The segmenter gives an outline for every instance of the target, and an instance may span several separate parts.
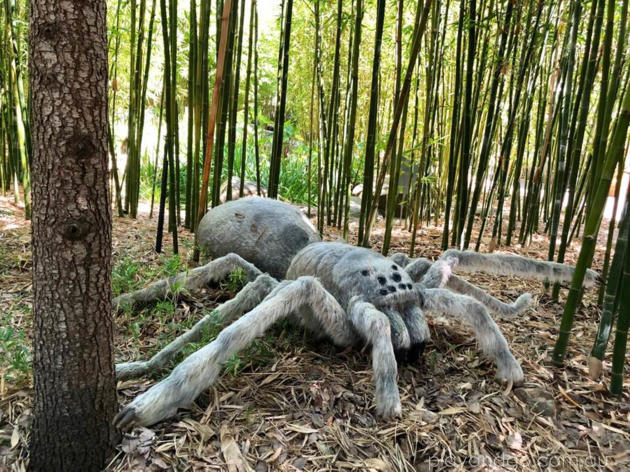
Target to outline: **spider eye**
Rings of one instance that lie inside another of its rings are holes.
[[[395,272],[392,274],[392,278],[395,282],[399,282],[401,279],[401,275],[397,272]]]
[[[404,283],[400,283],[398,286],[399,288],[404,290],[407,289],[407,285]]]
[[[380,289],[380,292],[379,290],[380,295],[386,295],[388,294],[388,290],[386,289]]]
[[[378,276],[377,279],[380,285],[385,285],[386,281],[386,278],[382,276]]]
[[[388,292],[392,292],[392,293],[396,291],[396,287],[394,286],[389,286],[386,288],[390,291]]]
[[[367,276],[369,275],[369,271],[364,269],[364,270],[361,271],[361,273],[363,276]]]

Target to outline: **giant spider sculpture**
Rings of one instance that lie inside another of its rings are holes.
[[[562,264],[536,261],[513,255],[485,255],[466,251],[448,250],[434,263],[425,259],[410,259],[402,253],[387,258],[373,251],[339,242],[319,242],[315,231],[303,214],[289,205],[272,200],[253,197],[227,203],[209,211],[200,225],[200,240],[216,259],[206,265],[167,280],[159,281],[140,291],[117,298],[116,306],[150,301],[165,296],[175,285],[188,290],[195,290],[226,276],[237,268],[243,269],[250,281],[234,298],[217,309],[214,317],[206,316],[194,327],[148,361],[119,364],[116,370],[119,379],[136,377],[163,367],[186,344],[200,339],[204,327],[218,318],[224,322],[235,320],[212,341],[179,364],[170,375],[136,398],[115,417],[115,426],[150,425],[174,415],[180,407],[187,406],[214,383],[224,363],[232,356],[248,346],[278,320],[289,316],[311,332],[343,347],[369,345],[372,352],[376,412],[385,419],[402,415],[397,380],[397,361],[417,362],[430,335],[424,314],[444,314],[463,320],[471,325],[480,348],[496,365],[498,379],[519,385],[523,380],[523,372],[489,311],[505,316],[515,316],[530,306],[531,296],[523,293],[513,304],[506,304],[450,272],[456,266],[465,271],[479,270],[499,275],[521,275],[554,282],[570,281],[574,268]],[[589,271],[585,283],[592,284],[599,278],[596,272]],[[279,282],[273,276],[287,278]]]

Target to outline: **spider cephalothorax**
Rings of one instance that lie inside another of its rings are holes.
[[[384,418],[400,416],[401,408],[397,384],[397,359],[415,363],[430,335],[424,314],[444,314],[465,321],[472,327],[480,348],[496,365],[498,379],[517,384],[523,380],[523,373],[489,311],[506,316],[514,316],[530,306],[531,296],[523,293],[512,305],[504,303],[450,272],[456,265],[466,271],[481,270],[494,274],[523,275],[553,281],[570,280],[573,268],[560,264],[536,261],[513,255],[483,255],[466,251],[449,250],[436,262],[396,254],[387,258],[373,251],[338,242],[319,242],[314,230],[292,206],[255,197],[224,204],[208,213],[200,227],[200,234],[208,234],[210,221],[222,237],[201,237],[211,254],[221,250],[224,255],[204,266],[116,299],[115,305],[149,301],[166,295],[175,283],[188,290],[199,289],[211,281],[221,279],[237,268],[243,268],[250,282],[234,298],[216,310],[218,317],[227,322],[235,320],[210,343],[184,360],[169,376],[132,401],[115,419],[117,426],[126,427],[135,424],[148,425],[174,415],[179,407],[187,406],[203,391],[213,384],[224,362],[248,345],[279,319],[290,317],[316,335],[325,337],[340,346],[371,346],[375,386],[375,409]],[[189,332],[181,336],[147,362],[133,362],[116,365],[119,379],[141,375],[164,366],[187,343],[198,340],[203,329],[212,319],[207,315]],[[270,261],[267,270],[286,271],[286,280],[279,281],[256,268]],[[597,281],[597,273],[589,271],[586,283]],[[286,235],[287,227],[301,234]],[[258,244],[261,240],[269,241],[268,246]]]

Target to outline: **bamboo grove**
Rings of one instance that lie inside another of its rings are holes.
[[[382,239],[382,252],[389,252],[395,220],[411,231],[411,256],[419,243],[418,229],[427,224],[443,227],[442,248],[490,249],[528,243],[540,233],[549,236],[548,259],[562,262],[571,242],[583,242],[576,277],[569,291],[553,359],[562,364],[573,318],[581,297],[581,278],[592,262],[607,196],[614,195],[615,210],[624,206],[622,220],[610,222],[600,300],[604,313],[593,349],[591,371],[597,377],[613,325],[617,323],[612,388],[619,390],[630,312],[628,293],[619,289],[630,284],[629,211],[622,177],[628,166],[627,130],[630,116],[628,0],[556,1],[456,0],[108,0],[110,76],[109,130],[112,200],[118,214],[135,218],[143,201],[158,215],[157,250],[161,250],[164,219],[177,253],[177,228],[194,229],[205,208],[244,193],[246,181],[252,181],[257,191],[303,203],[317,218],[319,230],[332,225],[349,234],[351,205],[359,200],[358,242],[367,247]],[[22,0],[2,0],[0,34],[0,184],[3,192],[24,203],[28,215],[30,153],[26,56],[28,5]],[[559,297],[559,287],[552,287],[553,298]],[[374,224],[383,215],[383,229]]]

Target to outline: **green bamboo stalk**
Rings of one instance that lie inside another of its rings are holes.
[[[322,39],[320,11],[320,0],[315,0],[314,12],[316,44],[315,57],[317,76],[317,90],[318,88],[317,106],[319,119],[318,136],[317,161],[317,182],[318,194],[317,198],[318,206],[318,213],[317,224],[320,238],[323,234],[324,220],[323,216],[324,212],[325,199],[323,198],[325,187],[328,183],[323,178],[322,160],[323,148],[325,148],[327,136],[327,125],[324,86],[324,81],[322,67]]]
[[[597,51],[590,51],[593,38],[593,31],[595,24],[596,2],[593,2],[590,12],[587,29],[587,36],[585,52],[580,70],[580,77],[572,116],[567,153],[570,164],[568,180],[568,201],[564,219],[557,261],[562,263],[568,246],[571,225],[575,215],[576,185],[580,167],[583,140],[586,127],[590,96],[592,92],[592,85],[595,78],[595,69],[594,64],[590,57],[590,53],[597,55]],[[599,43],[599,38],[594,42]],[[555,286],[554,293],[558,290]]]
[[[413,41],[410,49],[409,60],[400,94],[396,103],[395,108],[381,169],[379,171],[375,191],[377,197],[381,193],[383,186],[385,177],[394,149],[394,145],[398,131],[401,117],[405,107],[408,102],[412,78],[414,71],[416,62],[420,51],[421,41],[425,31],[427,22],[431,8],[431,0],[426,0],[425,4],[423,8],[421,3],[418,3],[413,35]],[[363,242],[364,245],[368,244],[378,207],[377,203],[373,200],[368,212],[366,231]],[[419,14],[422,9],[422,15]]]
[[[313,134],[315,95],[315,88],[317,77],[317,57],[318,35],[316,30],[314,30],[313,41],[314,39],[314,44],[313,65],[311,79],[310,105],[309,112],[309,137],[307,183],[307,216],[309,219],[312,215],[312,172]]]
[[[630,292],[627,288],[630,284],[630,251],[626,247],[624,267],[619,286],[620,292],[619,311],[614,344],[610,390],[612,394],[621,395],[623,387],[623,376],[627,347],[628,331],[630,324]],[[625,236],[627,242],[630,232],[630,225],[628,225]]]
[[[23,193],[22,197],[25,207],[25,218],[30,219],[31,208],[30,201],[30,161],[29,148],[30,138],[27,134],[28,129],[25,118],[28,114],[26,101],[23,93],[20,57],[22,53],[18,36],[14,26],[19,19],[19,12],[18,5],[5,0],[3,3],[5,16],[4,42],[6,58],[4,62],[6,84],[4,90],[7,109],[6,116],[7,120],[8,152],[13,183],[14,201],[18,202],[20,198],[19,187],[19,181],[21,181]]]
[[[197,5],[196,0],[190,0],[190,10],[188,52],[187,106],[188,110],[187,119],[187,142],[186,165],[185,200],[185,212],[184,227],[192,229],[194,217],[193,195],[194,161],[196,159],[195,150],[195,121],[197,109],[197,96],[198,90],[196,82],[197,77],[196,73],[197,69],[197,50],[199,43],[197,36],[198,27],[197,14]]]
[[[224,157],[225,139],[230,101],[230,93],[232,85],[232,63],[233,65],[235,31],[237,18],[238,0],[234,0],[232,7],[234,14],[230,15],[228,26],[227,48],[225,59],[225,76],[222,82],[220,99],[219,100],[219,118],[216,128],[216,143],[212,191],[212,206],[214,207],[220,203],[220,190],[222,179],[222,174]]]
[[[376,135],[379,91],[379,75],[381,56],[381,48],[383,32],[385,11],[385,0],[377,0],[377,10],[375,35],[370,94],[370,99],[368,123],[367,129],[366,150],[364,162],[363,187],[360,219],[358,236],[360,245],[369,246],[369,209],[372,205],[372,193],[374,173]]]
[[[526,17],[535,19],[529,35],[529,41],[524,44],[521,53],[519,60],[520,64],[516,77],[516,83],[511,82],[514,86],[510,103],[510,109],[505,134],[502,142],[499,156],[498,171],[499,175],[497,208],[493,228],[491,243],[500,243],[501,239],[503,210],[506,193],[506,188],[508,188],[508,169],[513,143],[513,136],[516,125],[519,109],[520,101],[523,95],[524,82],[530,67],[532,67],[532,57],[538,42],[537,40],[542,13],[544,4],[543,6],[542,2],[536,5],[531,5],[531,10]],[[483,235],[483,231],[479,232],[478,245]],[[514,58],[516,58],[516,50],[514,50]]]
[[[193,172],[191,195],[191,230],[196,233],[198,221],[197,216],[200,197],[200,185],[202,158],[205,153],[206,140],[202,141],[202,130],[208,129],[209,109],[209,81],[203,78],[208,77],[209,39],[209,29],[211,13],[210,0],[201,0],[197,34],[198,44],[195,48],[196,62],[195,68],[194,93],[194,139]]]
[[[129,84],[128,117],[127,123],[128,127],[127,137],[126,141],[127,145],[127,162],[125,171],[126,179],[124,209],[134,219],[137,211],[137,202],[139,193],[140,163],[137,159],[137,155],[134,148],[135,144],[135,125],[137,113],[136,109],[137,105],[136,97],[138,93],[139,72],[138,67],[140,62],[136,58],[137,51],[142,50],[137,39],[137,2],[133,1],[130,4],[130,43]],[[145,0],[141,0],[140,5],[143,17],[146,1]]]
[[[227,46],[229,34],[229,25],[234,8],[233,9],[232,0],[227,0],[221,13],[221,17],[220,21],[222,25],[217,58],[218,59],[215,77],[215,81],[213,87],[212,102],[209,112],[206,133],[206,142],[204,148],[204,156],[202,180],[195,227],[198,225],[206,210],[208,191],[208,186],[214,148],[215,132],[215,127],[220,105],[220,98],[227,53]],[[200,254],[200,250],[198,242],[198,231],[195,232],[193,259],[195,262],[199,261]]]
[[[354,146],[354,139],[356,127],[357,106],[358,100],[358,93],[360,50],[362,33],[362,22],[364,13],[363,0],[357,0],[354,30],[355,34],[353,44],[351,74],[351,84],[348,125],[348,133],[345,145],[344,154],[345,180],[343,184],[345,192],[350,192],[350,187],[352,158]],[[348,239],[349,225],[350,199],[346,194],[346,204],[343,231],[344,238]]]
[[[258,12],[256,0],[254,0],[254,81],[254,148],[256,172],[257,195],[261,197],[261,181],[260,158],[259,142],[258,121],[258,91],[259,87],[258,64]]]
[[[160,103],[158,124],[157,133],[157,141],[155,149],[155,154],[154,169],[152,181],[151,196],[150,211],[149,218],[153,218],[154,201],[155,193],[155,189],[157,181],[157,175],[160,152],[160,144],[163,118],[164,106],[165,85],[165,81],[163,79],[162,92],[161,90]]]
[[[173,92],[171,95],[173,117],[172,122],[173,155],[174,165],[170,167],[173,172],[172,178],[170,182],[174,193],[174,205],[172,207],[169,200],[169,229],[173,234],[173,240],[174,252],[177,253],[177,228],[181,223],[180,184],[181,180],[180,163],[179,121],[178,117],[179,113],[179,106],[177,102],[177,84],[178,80],[177,63],[178,59],[177,46],[177,24],[178,0],[169,0],[169,28],[171,64],[171,75],[173,87]]]
[[[570,166],[570,158],[568,142],[570,126],[569,122],[573,82],[573,75],[576,47],[581,11],[581,2],[577,1],[572,4],[571,24],[565,37],[566,42],[562,59],[563,63],[564,84],[561,90],[562,95],[559,122],[559,135],[557,149],[556,169],[555,173],[553,202],[549,236],[550,241],[548,253],[548,260],[553,260],[555,252],[563,200],[566,192],[566,180],[565,180],[567,160]],[[560,284],[555,283],[551,296],[554,301],[558,300]],[[558,262],[563,262],[564,256],[564,249],[558,253]]]
[[[554,363],[562,365],[565,355],[576,309],[581,299],[582,287],[586,270],[592,263],[598,231],[613,174],[617,163],[623,153],[626,140],[626,135],[630,121],[630,87],[627,87],[610,143],[604,157],[599,183],[589,204],[580,253],[563,313],[559,334],[552,357]]]
[[[169,228],[173,235],[173,253],[178,254],[177,222],[176,215],[177,210],[176,197],[175,193],[177,188],[175,182],[176,177],[175,158],[176,111],[175,90],[175,78],[172,74],[174,69],[171,63],[175,58],[172,54],[172,35],[176,35],[176,31],[173,27],[173,20],[176,19],[177,13],[176,4],[174,0],[169,0],[169,5],[167,10],[166,0],[160,0],[162,31],[163,35],[165,67],[164,68],[166,116],[166,128],[167,130],[165,142],[167,164],[169,185]],[[164,175],[163,178],[163,186],[162,190],[164,190]],[[162,207],[159,212],[163,213]]]
[[[623,178],[624,162],[620,161],[618,164],[615,188],[614,193],[614,200],[612,212],[612,217],[610,220],[608,228],[608,233],[603,268],[601,272],[602,280],[607,281],[610,267],[611,260],[610,259],[615,230],[617,223],[616,217],[618,210],[620,200],[621,186]],[[601,307],[603,303],[607,284],[602,284],[599,289],[598,298],[598,303]]]
[[[345,91],[342,133],[340,134],[337,146],[338,151],[337,178],[335,190],[335,201],[333,206],[334,214],[334,223],[337,228],[343,228],[344,215],[347,205],[346,200],[349,200],[349,192],[350,190],[346,184],[345,145],[348,139],[350,115],[352,58],[352,53],[354,48],[355,32],[352,28],[349,35],[347,58],[347,66],[345,82]],[[356,18],[355,9],[355,1],[351,0],[351,16]]]
[[[289,60],[289,52],[291,32],[293,5],[293,0],[286,0],[286,11],[284,17],[283,35],[282,56],[282,72],[280,86],[278,97],[277,120],[274,130],[274,139],[272,149],[272,154],[270,160],[270,173],[268,195],[271,198],[278,198],[278,192],[283,144],[287,91]]]
[[[342,27],[343,1],[337,0],[337,6],[335,42],[335,51],[333,61],[333,75],[331,84],[330,101],[328,111],[328,121],[331,125],[328,130],[329,133],[326,142],[324,157],[324,180],[328,184],[324,187],[325,213],[328,227],[332,224],[332,196],[334,192],[335,158],[337,149],[339,108],[340,102],[340,59]],[[323,219],[324,213],[317,216]]]
[[[440,75],[443,61],[439,60],[443,56],[446,28],[442,28],[442,32],[438,35],[441,19],[440,13],[441,5],[437,1],[433,6],[431,38],[429,58],[426,65],[427,72],[426,76],[430,78],[426,83],[426,98],[425,102],[421,149],[413,198],[412,215],[411,219],[412,233],[410,248],[410,257],[414,256],[418,228],[426,201],[426,213],[430,216],[430,193],[430,186],[424,183],[424,179],[429,171],[435,147],[429,140],[433,133],[438,113],[437,107],[439,92]],[[417,79],[416,100],[413,135],[415,140],[417,129],[419,73]],[[450,2],[446,2],[444,20],[448,17]],[[415,144],[411,148],[415,150]],[[438,156],[437,161],[441,160]]]
[[[476,1],[471,0],[466,19],[468,35],[466,65],[466,84],[464,94],[464,101],[461,130],[462,138],[457,193],[457,203],[453,220],[453,230],[451,244],[456,245],[460,243],[466,219],[466,210],[468,202],[468,182],[469,170],[472,158],[472,137],[474,114],[472,102],[473,96],[474,66],[477,43],[477,33],[476,24],[477,20]]]
[[[601,69],[600,94],[597,111],[597,115],[593,149],[593,156],[600,156],[600,148],[602,154],[605,152],[609,125],[612,115],[608,109],[607,98],[609,77],[610,73],[612,40],[613,40],[613,28],[615,4],[615,0],[601,0],[598,12],[598,16],[603,18],[604,12],[604,5],[606,2],[606,18],[603,48],[601,55]],[[597,159],[593,163],[593,168],[591,172],[589,189],[595,189],[595,182],[598,182],[602,171],[603,162]],[[592,191],[589,196],[589,200],[595,197]],[[588,215],[589,207],[587,207],[587,217]]]
[[[226,200],[232,200],[232,179],[234,172],[234,161],[236,145],[236,125],[238,112],[240,77],[240,68],[242,56],[244,29],[245,5],[245,0],[242,0],[240,6],[239,20],[237,32],[237,48],[235,57],[236,61],[234,65],[234,80],[231,89],[230,119],[228,135],[228,156],[227,177]]]
[[[592,379],[597,379],[601,376],[602,363],[615,318],[619,305],[621,295],[624,291],[622,283],[622,275],[624,262],[628,251],[628,233],[630,230],[630,185],[627,190],[626,200],[619,226],[619,231],[609,275],[607,279],[605,293],[602,304],[602,313],[598,329],[591,352],[591,356],[589,360],[589,374]],[[612,222],[616,219],[613,217]]]
[[[517,217],[517,212],[512,210],[521,204],[520,194],[520,178],[525,157],[525,150],[527,143],[527,134],[529,130],[531,119],[531,113],[526,113],[522,119],[520,125],[520,129],[518,135],[518,142],[512,190],[512,197],[511,201],[508,228],[506,235],[506,245],[510,246],[512,242],[512,236],[515,228]],[[533,77],[530,78],[526,94],[525,110],[530,110],[533,108],[535,92],[534,91],[538,75],[540,68],[536,66],[536,70],[532,73]],[[520,216],[521,220],[524,217]]]
[[[453,199],[453,190],[455,182],[458,162],[459,144],[459,115],[461,104],[461,87],[463,67],[462,54],[462,47],[464,26],[465,10],[465,2],[460,0],[460,7],[457,32],[455,69],[455,80],[453,94],[453,102],[451,118],[451,123],[449,143],[448,166],[448,170],[446,194],[446,201],[441,249],[446,250],[449,244],[448,241],[451,212],[451,208]]]
[[[396,143],[393,143],[393,149],[392,166],[389,177],[389,186],[387,195],[386,206],[385,230],[383,242],[383,246],[381,250],[382,254],[387,255],[388,253],[391,240],[391,233],[393,225],[393,221],[398,195],[398,183],[400,171],[400,161],[402,150],[398,153],[396,147]],[[394,90],[393,103],[397,102],[400,93],[402,69],[402,36],[404,9],[404,0],[398,0],[397,4],[395,49],[396,53],[395,76],[394,80],[395,85]],[[404,134],[405,122],[401,126],[400,138],[404,140]],[[406,121],[407,106],[403,113],[403,121]]]
[[[477,207],[483,186],[483,182],[490,156],[491,143],[497,123],[497,119],[495,118],[498,114],[500,103],[500,85],[503,81],[503,75],[504,59],[506,52],[508,41],[514,33],[514,29],[512,21],[513,5],[513,1],[508,1],[504,16],[504,21],[501,31],[496,61],[493,71],[493,77],[491,86],[488,111],[487,112],[481,148],[476,171],[474,191],[473,191],[468,212],[468,219],[463,244],[464,249],[469,248],[473,225],[475,218]]]
[[[252,0],[250,4],[250,20],[248,32],[248,54],[245,91],[244,103],[243,124],[241,158],[240,180],[239,197],[243,197],[244,193],[245,174],[247,155],[247,143],[249,112],[249,99],[250,91],[252,58],[253,54],[252,46],[253,42],[254,16],[254,10],[256,7],[255,0]]]
[[[122,204],[121,189],[117,161],[115,139],[116,109],[118,90],[118,61],[120,46],[120,17],[122,0],[118,0],[117,3],[115,18],[116,18],[114,33],[110,33],[109,42],[114,38],[114,58],[110,74],[113,92],[110,96],[111,102],[109,107],[110,113],[108,120],[109,146],[109,152],[111,157],[112,167],[112,173],[114,184],[114,192],[117,211],[119,217],[123,217],[124,213]]]

